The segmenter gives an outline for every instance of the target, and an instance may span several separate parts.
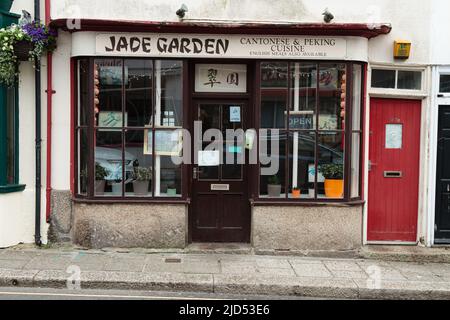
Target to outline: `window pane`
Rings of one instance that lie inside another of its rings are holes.
[[[344,135],[341,133],[329,133],[325,134],[319,134],[318,141],[318,154],[319,172],[324,179],[324,183],[319,183],[319,198],[325,198],[341,199],[344,195],[343,181],[344,169]],[[317,182],[321,182],[320,178]]]
[[[6,89],[7,93],[6,117],[7,117],[6,121],[7,125],[6,132],[6,144],[7,172],[7,184],[13,184],[17,183],[15,174],[16,170],[16,157],[15,153],[16,135],[15,133],[16,129],[15,121],[16,115],[16,100],[15,98],[16,90],[14,87],[10,87]]]
[[[104,130],[99,129],[96,134],[95,159],[95,195],[122,196],[122,168],[123,164],[122,157],[122,131]],[[129,176],[133,170],[132,163],[133,159],[127,156],[126,163],[126,175]]]
[[[88,176],[88,156],[87,129],[78,129],[77,135],[77,139],[78,147],[77,145],[78,161],[78,193],[86,196],[89,183],[92,183]]]
[[[160,126],[169,127],[182,127],[182,120],[183,116],[182,111],[182,86],[183,82],[182,69],[182,61],[165,61],[157,60],[155,63],[155,87],[156,91],[155,102],[155,122]]]
[[[285,171],[286,165],[286,149],[287,145],[286,141],[288,133],[281,131],[277,134],[267,131],[267,134],[261,133],[260,144],[260,158],[261,162],[260,183],[260,194],[262,197],[277,198],[286,198],[286,193],[285,187],[286,177]],[[264,158],[268,156],[272,157],[270,163],[265,163]],[[267,150],[266,154],[262,151]],[[278,143],[278,148],[276,147]]]
[[[362,65],[353,64],[353,86],[352,109],[352,130],[361,130],[361,111],[362,79]]]
[[[152,167],[153,159],[152,155],[147,152],[144,153],[145,130],[127,130],[125,137],[125,163],[126,169],[125,192],[125,196],[149,197],[152,196],[152,180],[153,182]]]
[[[442,93],[450,93],[450,75],[441,75],[440,78],[440,90],[438,90]]]
[[[397,84],[398,89],[420,90],[421,88],[422,72],[412,71],[398,71],[398,86]]]
[[[352,139],[351,172],[351,197],[356,198],[360,197],[360,162],[361,142],[360,133],[352,133]]]
[[[301,198],[314,198],[314,182],[315,176],[314,177],[315,155],[315,133],[311,132],[291,132],[289,136],[290,142],[289,159],[290,177],[289,186],[290,190],[289,197],[294,198],[300,197]],[[300,196],[296,195],[294,191],[295,188],[300,189]]]
[[[289,128],[294,129],[315,129],[314,125],[315,121],[314,121],[316,105],[317,64],[313,64],[291,63],[291,102],[290,111]]]
[[[94,69],[94,78],[98,77],[99,89],[98,99],[95,103],[96,107],[96,125],[100,127],[117,128],[127,125],[126,118],[124,122],[122,111],[122,84],[123,80],[122,73],[122,60],[106,59],[95,60]]]
[[[261,63],[261,128],[285,128],[286,124],[287,99],[288,77],[287,73],[288,67],[288,63],[281,63],[271,62],[269,63]]]
[[[181,147],[181,140],[179,133],[182,133],[178,130],[156,130],[155,133],[154,166],[155,178],[155,196],[160,197],[181,197],[181,164],[180,166],[182,154],[181,149],[176,147],[177,143]],[[173,142],[169,145],[166,141],[170,141]]]
[[[129,60],[125,60],[125,77],[126,75],[125,84],[126,114],[127,124],[129,127],[136,126],[141,126],[152,125],[151,121],[152,111],[152,86],[153,68],[151,60],[141,60],[131,59]]]
[[[343,129],[343,125],[345,118],[346,94],[346,64],[321,64],[319,74],[319,130],[338,130]]]
[[[371,86],[375,88],[395,88],[395,80],[396,74],[395,70],[372,69],[372,75]]]
[[[88,108],[92,108],[92,101],[90,101],[89,96],[90,77],[89,76],[89,60],[80,60],[78,63],[79,66],[78,71],[78,92],[79,96],[78,105],[78,125],[83,126],[88,124]],[[94,85],[94,90],[98,89],[98,85]]]

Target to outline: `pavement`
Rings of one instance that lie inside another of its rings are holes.
[[[83,250],[72,248],[41,249],[30,247],[20,247],[0,250],[0,287],[69,289],[70,290],[123,290],[165,292],[184,292],[223,295],[253,295],[342,299],[450,299],[450,264],[445,263],[406,262],[356,258],[349,259],[291,256],[214,253],[203,254],[179,252],[159,252],[132,250]]]

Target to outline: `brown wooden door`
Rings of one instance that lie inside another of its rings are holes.
[[[246,129],[246,120],[248,112],[246,102],[231,102],[225,101],[211,103],[205,102],[196,102],[193,109],[194,115],[193,119],[202,125],[202,136],[210,129],[215,129],[223,134],[223,140],[211,139],[217,142],[216,149],[211,147],[211,141],[205,141],[201,143],[192,136],[193,144],[197,143],[198,147],[192,149],[197,155],[197,161],[193,161],[193,177],[191,214],[192,242],[250,242],[250,209],[248,193],[248,172],[247,165],[237,160],[242,156],[247,160],[245,147],[233,139],[232,143],[227,143],[226,134],[226,129]],[[217,145],[222,145],[222,151]]]

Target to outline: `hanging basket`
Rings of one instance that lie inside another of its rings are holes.
[[[18,61],[28,61],[30,55],[30,51],[32,51],[34,47],[32,43],[28,41],[24,40],[23,40],[16,42],[14,45],[14,52],[17,57]]]

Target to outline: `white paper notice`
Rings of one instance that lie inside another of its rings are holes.
[[[241,117],[240,106],[230,106],[230,122],[241,122]]]
[[[402,147],[402,131],[403,127],[402,124],[386,124],[386,140],[385,145],[386,149],[401,149]]]
[[[214,151],[199,151],[198,154],[198,166],[203,167],[213,166],[217,166],[220,165],[220,151],[216,150],[212,150]]]

